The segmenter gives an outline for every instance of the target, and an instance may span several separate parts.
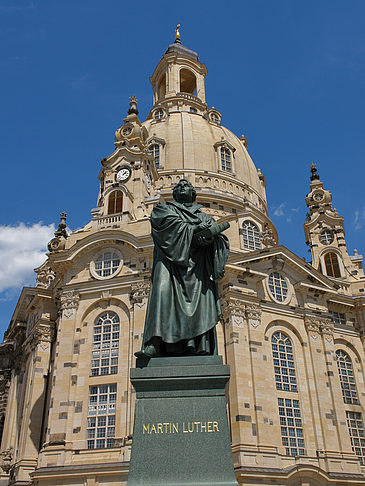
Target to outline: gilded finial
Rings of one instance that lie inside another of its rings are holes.
[[[175,43],[177,43],[181,44],[180,36],[180,32],[179,27],[180,29],[180,24],[177,24],[175,31]]]

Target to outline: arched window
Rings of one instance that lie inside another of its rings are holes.
[[[345,352],[341,350],[337,350],[336,353],[337,364],[340,380],[343,398],[345,403],[354,404],[359,404],[358,396],[356,386],[353,370],[352,363],[350,358]]]
[[[293,353],[292,343],[289,337],[281,331],[276,331],[272,337],[272,347],[276,388],[285,396],[278,398],[278,403],[279,417],[281,429],[282,445],[285,447],[286,455],[291,456],[305,455],[303,427],[299,400],[296,398],[287,398],[291,392],[297,392],[297,384]]]
[[[283,333],[279,331],[273,334],[272,339],[272,348],[274,365],[275,381],[277,390],[280,390],[297,392],[297,384],[292,345],[290,338]]]
[[[341,277],[341,274],[339,266],[338,257],[335,252],[329,252],[324,255],[324,260],[326,271],[327,276],[329,276],[337,278]]]
[[[242,227],[243,244],[244,248],[251,250],[256,250],[261,248],[260,233],[258,228],[255,224],[248,220],[243,222]]]
[[[152,156],[153,156],[156,167],[158,168],[160,163],[160,147],[158,144],[154,144],[149,147],[149,149]]]
[[[196,90],[196,78],[195,76],[190,70],[186,69],[181,69],[180,72],[180,92],[192,94],[194,94]]]
[[[160,81],[158,88],[158,98],[159,100],[164,98],[166,94],[166,75],[164,74]]]
[[[231,153],[229,149],[223,147],[222,146],[220,150],[221,158],[221,169],[228,172],[231,172],[232,170]]]
[[[210,117],[211,121],[215,123],[219,123],[219,116],[215,113],[211,113]]]
[[[120,323],[118,315],[114,312],[108,311],[100,315],[97,319],[94,324],[93,349],[92,354],[91,375],[94,376],[102,375],[117,374],[118,370],[119,335],[120,329]]]
[[[122,212],[123,200],[123,194],[121,191],[117,190],[112,192],[109,196],[108,203],[108,215],[114,214]]]

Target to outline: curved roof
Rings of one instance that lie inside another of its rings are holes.
[[[185,111],[171,111],[163,120],[157,121],[149,119],[143,124],[147,129],[150,139],[156,138],[164,141],[164,148],[163,169],[170,171],[182,169],[204,170],[221,174],[219,146],[226,146],[230,149],[232,156],[232,174],[236,180],[249,186],[266,202],[265,188],[259,177],[257,170],[242,141],[227,128],[209,120],[201,114],[189,112],[185,107]]]

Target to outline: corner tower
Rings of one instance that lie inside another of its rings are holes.
[[[363,257],[357,254],[357,250],[354,251],[354,255],[349,255],[346,244],[345,238],[344,219],[332,205],[332,195],[330,191],[324,189],[318,173],[315,164],[311,164],[311,177],[310,192],[306,197],[306,202],[309,212],[307,215],[307,220],[304,225],[306,240],[312,255],[312,266],[328,277],[352,284],[353,293],[357,294],[364,289],[365,278],[362,265]]]

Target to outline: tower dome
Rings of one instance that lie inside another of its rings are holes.
[[[267,207],[264,176],[255,166],[247,150],[247,142],[243,135],[240,139],[228,129],[221,125],[221,113],[213,107],[209,107],[205,100],[205,86],[204,82],[207,71],[206,66],[200,62],[197,53],[176,42],[169,46],[150,79],[152,84],[154,95],[154,105],[143,125],[148,133],[147,143],[151,153],[154,157],[160,178],[159,183],[161,194],[167,196],[172,186],[182,177],[190,179],[197,189],[200,200],[209,204],[209,200],[224,202],[226,206],[239,210],[239,206],[247,203],[267,217]]]

